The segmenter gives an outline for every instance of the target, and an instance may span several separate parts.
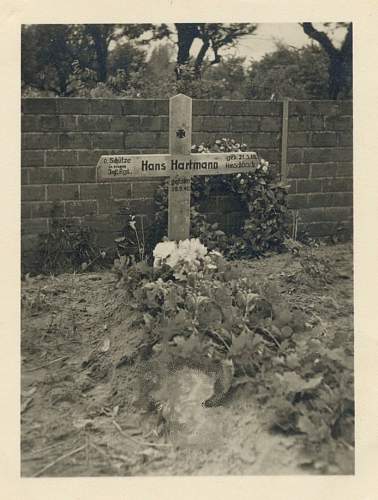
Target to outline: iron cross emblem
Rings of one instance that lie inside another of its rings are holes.
[[[185,137],[186,133],[184,129],[181,128],[176,131],[176,136],[181,139]]]

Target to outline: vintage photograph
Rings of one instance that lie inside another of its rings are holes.
[[[185,23],[148,24],[23,24],[20,28],[21,48],[21,477],[339,475],[354,475],[353,185],[353,31],[351,22],[246,23]]]

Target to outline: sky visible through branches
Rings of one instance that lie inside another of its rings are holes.
[[[251,60],[259,61],[265,54],[275,51],[277,42],[282,42],[289,46],[300,48],[311,43],[311,41],[298,23],[259,23],[255,34],[244,36],[238,41],[236,47],[229,47],[220,50],[220,55],[232,55],[246,58],[245,62],[246,66]],[[332,31],[332,27],[330,27],[325,30],[331,36],[337,48],[345,37],[346,29],[340,28]],[[195,39],[190,53],[196,54],[203,43],[199,39]],[[161,43],[166,43],[166,39],[161,42],[150,43],[148,51],[150,54],[155,46]],[[314,26],[319,29],[324,30],[324,24],[320,23],[314,23]],[[173,62],[177,54],[172,53]],[[172,36],[172,41],[176,41]]]

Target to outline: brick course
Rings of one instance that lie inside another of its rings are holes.
[[[32,98],[24,98],[21,103],[22,117],[21,121],[22,141],[21,159],[23,252],[31,252],[38,233],[48,231],[53,217],[65,218],[96,227],[101,235],[100,240],[109,242],[115,234],[119,220],[116,211],[122,206],[127,206],[147,222],[154,209],[152,199],[160,180],[97,184],[95,165],[102,154],[160,154],[168,151],[168,100],[142,99]],[[326,235],[334,231],[339,223],[352,228],[353,180],[352,101],[290,101],[289,106],[288,159],[289,206],[299,212],[300,220],[299,229],[304,228],[313,235]],[[192,144],[211,142],[218,138],[227,137],[245,143],[267,160],[280,165],[281,154],[282,103],[265,101],[193,100],[193,125]],[[202,203],[215,221],[219,215],[222,228],[241,221],[240,206],[231,197],[218,196]]]

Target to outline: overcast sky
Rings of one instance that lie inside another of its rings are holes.
[[[247,57],[247,59],[253,59],[258,60],[267,53],[275,50],[275,41],[282,41],[286,44],[296,47],[301,47],[304,45],[309,43],[309,39],[307,35],[305,35],[298,23],[284,23],[278,24],[266,23],[264,24],[259,24],[254,34],[241,39],[236,48],[228,52],[237,52],[238,55]]]
[[[237,48],[238,55],[244,56],[248,59],[254,59],[258,60],[267,53],[275,50],[275,41],[282,41],[286,44],[296,47],[302,47],[310,42],[309,38],[298,23],[282,23],[278,24],[268,23],[259,24],[254,35],[248,36],[240,41]],[[342,40],[345,35],[345,29],[338,29],[331,35],[336,45]],[[313,23],[316,28],[324,30],[324,26]]]

